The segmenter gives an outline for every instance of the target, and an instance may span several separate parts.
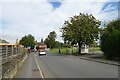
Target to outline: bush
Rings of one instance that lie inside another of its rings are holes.
[[[107,28],[105,28],[101,36],[101,49],[104,53],[104,55],[105,55],[107,59],[118,59],[119,56],[120,58],[120,48],[119,50],[120,46],[120,20],[117,20],[113,21],[107,24]]]

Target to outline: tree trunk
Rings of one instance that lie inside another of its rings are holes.
[[[78,42],[78,46],[79,46],[78,50],[78,54],[81,54],[81,49],[82,43],[80,42]]]

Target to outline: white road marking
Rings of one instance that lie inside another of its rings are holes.
[[[43,79],[44,78],[43,74],[39,65],[38,64],[38,63],[35,57],[34,58],[36,63],[40,73],[40,75]]]

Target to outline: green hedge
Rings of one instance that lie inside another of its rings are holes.
[[[107,26],[107,27],[102,34],[101,39],[101,49],[104,53],[104,55],[105,55],[107,59],[119,59],[120,55],[120,20],[115,20],[117,21],[110,22]]]

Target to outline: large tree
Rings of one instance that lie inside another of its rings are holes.
[[[34,48],[35,44],[35,40],[34,35],[33,37],[30,33],[29,35],[25,35],[24,38],[23,36],[19,43],[22,45],[24,45],[24,47],[28,47],[28,46],[32,48]]]
[[[99,20],[95,20],[97,19],[92,15],[91,15],[80,13],[78,16],[76,15],[70,18],[70,20],[64,22],[64,24],[62,28],[61,27],[62,36],[64,41],[67,41],[73,44],[78,43],[79,49],[79,54],[81,54],[81,46],[85,44],[86,44],[88,45],[93,43],[93,41],[98,39],[99,30],[100,22]]]
[[[56,35],[57,35],[55,31],[52,31],[52,33],[51,31],[45,40],[44,43],[46,43],[49,48],[53,48],[55,45],[55,41]]]

